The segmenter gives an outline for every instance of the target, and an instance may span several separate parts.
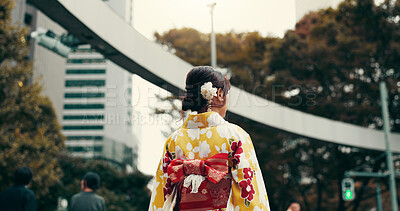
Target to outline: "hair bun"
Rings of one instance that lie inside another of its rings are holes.
[[[203,103],[204,99],[200,96],[200,93],[187,92],[185,96],[182,101],[182,110],[184,111],[188,110],[197,111],[203,107],[204,101]]]
[[[230,84],[228,79],[223,76],[220,72],[216,71],[210,66],[199,66],[194,68],[187,74],[186,81],[186,90],[184,98],[182,100],[182,111],[188,111],[186,110],[197,111],[206,110],[207,100],[204,99],[201,94],[201,86],[210,81],[216,89],[221,88],[224,93],[224,99],[226,94],[230,88]]]

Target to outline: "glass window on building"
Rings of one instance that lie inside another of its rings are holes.
[[[104,63],[107,61],[104,59],[69,59],[68,58],[67,63],[76,64],[92,63]]]
[[[33,16],[31,14],[25,13],[24,18],[24,22],[27,26],[31,26],[31,24],[33,20]]]
[[[102,136],[68,136],[67,135],[66,140],[89,140],[100,141],[104,140],[104,137]]]
[[[94,146],[94,152],[103,152],[103,146]]]
[[[66,74],[105,74],[106,72],[106,70],[104,69],[67,69],[66,72]]]
[[[64,96],[66,98],[103,98],[105,97],[105,93],[65,93]]]
[[[65,85],[65,87],[81,87],[92,86],[101,87],[105,86],[105,80],[66,80]]]
[[[104,128],[104,126],[102,125],[64,125],[62,129],[65,130],[103,130]]]
[[[63,118],[65,120],[97,120],[104,119],[104,115],[91,115],[87,114],[89,115],[64,115]]]
[[[104,104],[65,104],[64,107],[64,109],[104,109]]]

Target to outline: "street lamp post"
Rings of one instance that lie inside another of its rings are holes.
[[[213,28],[213,14],[214,8],[216,4],[217,3],[213,3],[208,5],[210,7],[211,19],[211,52],[211,66],[215,68],[217,67],[217,63],[216,48],[216,43],[215,34]]]
[[[389,179],[390,191],[391,199],[392,211],[398,211],[396,183],[395,180],[395,175],[392,156],[392,152],[390,146],[389,133],[390,135],[390,127],[388,109],[387,100],[388,102],[388,95],[385,82],[381,81],[379,85],[380,89],[381,106],[382,114],[384,135],[386,144],[386,150],[387,166],[389,173]]]

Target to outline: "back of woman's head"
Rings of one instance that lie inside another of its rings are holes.
[[[198,66],[189,71],[186,78],[186,88],[185,95],[182,102],[182,111],[186,111],[188,110],[202,112],[206,111],[207,101],[202,97],[201,92],[201,86],[208,82],[212,83],[213,87],[222,89],[223,93],[224,103],[226,103],[225,98],[231,86],[229,80],[220,72],[215,70],[209,66]],[[224,105],[212,105],[215,107],[221,107]]]

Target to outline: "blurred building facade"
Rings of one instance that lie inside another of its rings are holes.
[[[87,45],[81,46],[74,50],[65,58],[38,44],[32,39],[28,39],[30,46],[30,58],[34,63],[34,80],[40,80],[43,90],[43,94],[49,97],[52,102],[56,112],[58,120],[62,126],[62,132],[66,137],[66,145],[73,155],[86,158],[101,158],[122,166],[128,165],[137,170],[138,144],[139,139],[136,135],[141,133],[130,120],[133,111],[132,100],[132,74],[106,59]],[[59,35],[67,33],[67,31],[24,0],[15,0],[15,7],[11,15],[14,24],[22,24],[29,27],[29,33],[41,28],[51,31]],[[132,24],[132,0],[110,0],[105,2],[118,14],[128,22]]]
[[[132,75],[128,72],[106,59],[102,55],[91,49],[89,45],[82,45],[69,54],[66,65],[65,76],[65,81],[62,117],[62,130],[67,139],[66,144],[69,150],[76,156],[87,158],[97,157],[120,163],[136,166],[137,156],[131,152],[137,152],[137,139],[133,132],[131,120],[132,112]]]
[[[336,8],[341,1],[344,1],[342,0],[295,0],[295,6],[296,18],[296,22],[297,22],[305,15],[312,11],[317,11],[321,9],[325,9],[330,7],[335,8]]]

